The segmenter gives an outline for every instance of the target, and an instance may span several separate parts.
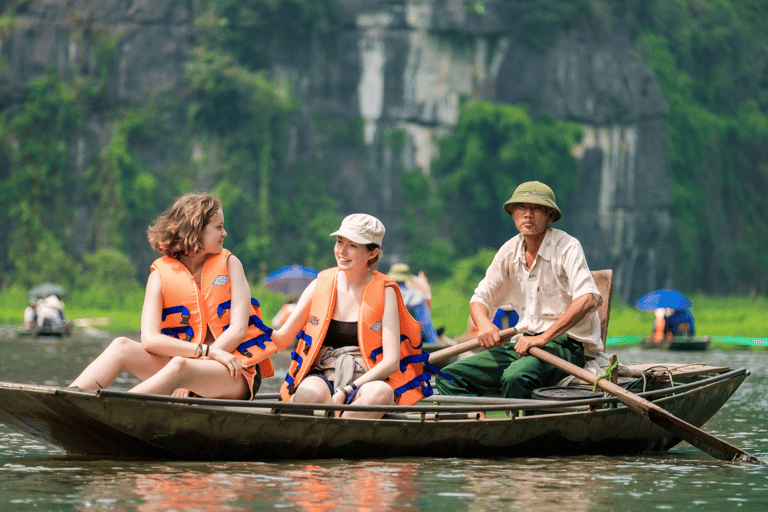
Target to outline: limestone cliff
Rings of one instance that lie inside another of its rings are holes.
[[[545,111],[557,119],[579,122],[587,137],[575,151],[580,163],[575,201],[565,214],[569,231],[581,240],[592,268],[614,268],[616,295],[631,301],[650,289],[671,285],[669,177],[664,117],[668,108],[655,80],[628,42],[619,37],[578,31],[561,34],[541,53],[517,42],[507,1],[485,0],[481,15],[465,0],[339,0],[344,28],[330,44],[312,46],[301,60],[274,61],[273,73],[286,75],[296,83],[306,117],[318,111],[363,117],[369,167],[361,170],[352,162],[339,161],[338,195],[345,213],[363,210],[380,217],[388,228],[387,253],[390,261],[405,256],[403,242],[398,239],[400,174],[404,168],[422,168],[426,173],[435,154],[435,137],[449,133],[456,123],[461,95],[472,95],[493,101],[529,104],[533,113]],[[190,46],[189,29],[193,15],[192,0],[30,0],[15,32],[4,40],[0,51],[9,68],[0,81],[0,101],[5,108],[12,105],[22,84],[54,64],[76,63],[82,69],[96,73],[85,44],[68,37],[68,28],[78,18],[98,19],[98,26],[119,37],[109,77],[111,99],[119,104],[140,101],[153,91],[168,87],[182,87],[184,62]],[[403,151],[395,151],[387,142],[393,133],[406,133]],[[83,151],[96,151],[98,136]],[[100,130],[98,116],[94,114],[93,129]]]
[[[618,36],[579,32],[563,33],[543,54],[516,42],[507,2],[485,1],[483,15],[470,10],[468,0],[342,1],[349,24],[333,53],[317,55],[312,68],[298,72],[306,78],[305,101],[317,108],[340,105],[344,111],[357,111],[365,120],[365,136],[375,163],[374,181],[367,191],[342,190],[350,210],[374,207],[387,225],[397,226],[397,203],[398,169],[420,167],[426,172],[435,154],[435,137],[448,133],[456,123],[461,95],[475,95],[492,101],[529,104],[533,113],[545,111],[555,118],[581,123],[586,137],[575,153],[581,165],[572,211],[566,211],[569,231],[581,240],[592,268],[614,268],[616,294],[628,302],[653,288],[671,285],[669,178],[665,116],[668,108],[655,79],[627,41]],[[382,140],[397,129],[408,134],[401,159],[393,159]],[[402,247],[394,243],[395,258]],[[393,256],[391,238],[387,247]]]

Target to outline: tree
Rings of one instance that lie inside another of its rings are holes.
[[[545,114],[533,121],[524,107],[480,101],[473,101],[462,107],[454,134],[439,142],[439,155],[432,167],[431,172],[438,184],[446,206],[445,226],[459,254],[471,254],[483,247],[498,247],[514,234],[510,218],[501,207],[520,183],[533,180],[545,182],[556,191],[559,204],[566,204],[568,193],[574,189],[577,164],[570,150],[582,139],[581,128],[575,124],[557,123]]]

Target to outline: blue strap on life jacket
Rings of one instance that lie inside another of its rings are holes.
[[[422,391],[424,397],[428,397],[434,394],[430,381],[430,374],[425,372],[424,372],[401,386],[395,389],[394,392],[397,397],[401,396],[407,391],[418,388]]]
[[[285,382],[287,383],[287,387],[289,394],[294,394],[296,390],[295,385],[294,386],[295,381],[293,377],[288,373],[285,378]]]
[[[264,333],[260,335],[249,340],[247,340],[238,345],[237,350],[248,357],[252,355],[247,349],[255,345],[260,349],[265,350],[266,348],[265,341],[271,341],[271,333]]]
[[[381,345],[379,348],[373,349],[370,355],[370,357],[374,362],[375,363],[378,356],[382,354],[383,352],[383,348]]]
[[[189,318],[190,316],[190,312],[187,307],[182,305],[163,308],[162,313],[162,321],[164,322],[169,315],[181,313],[182,317],[181,325],[188,325]]]
[[[297,350],[292,351],[291,356],[291,360],[297,362],[297,366],[292,376],[290,372],[288,372],[285,377],[285,381],[287,384],[289,394],[294,394],[296,390],[295,383],[295,375],[297,374],[303,363],[303,359],[298,353],[298,347]]]
[[[401,335],[401,341],[400,339],[401,344],[406,341],[410,342],[410,338],[402,334]],[[418,349],[419,349],[423,347],[423,342],[420,336],[419,339],[419,344],[413,348]]]
[[[424,366],[427,372],[437,375],[444,379],[449,381],[453,381],[453,378],[449,375],[441,371],[440,369],[428,362],[425,362]]]
[[[377,357],[383,353],[383,346],[373,349],[370,354],[370,359],[376,362]],[[400,342],[401,344],[405,341],[410,339],[402,333],[400,336]],[[422,344],[420,342],[419,346],[415,347],[416,349],[421,348]]]
[[[194,331],[191,326],[185,325],[187,326],[172,327],[164,328],[160,330],[161,334],[162,334],[186,341],[188,341],[194,338]],[[180,334],[184,333],[186,337],[182,338]]]
[[[303,358],[299,355],[300,347],[297,346],[296,350],[292,351],[291,356],[291,360],[297,362],[297,365],[293,375],[289,373],[286,374],[285,380],[289,394],[294,394],[296,390],[295,383],[295,378],[303,364]],[[297,339],[304,343],[307,350],[312,345],[312,337],[303,330],[297,334]]]
[[[427,363],[429,358],[429,353],[422,352],[421,354],[415,354],[409,355],[400,359],[400,371],[404,373],[407,369],[407,365],[417,363]]]
[[[297,335],[297,339],[304,341],[305,344],[308,349],[311,346],[312,342],[312,337],[307,334],[304,330],[301,330]]]
[[[421,354],[408,356],[400,360],[400,370],[404,373],[408,364],[421,363],[425,369],[425,373],[429,373],[438,375],[446,380],[453,381],[451,377],[441,371],[436,367],[428,362],[429,360],[429,353],[425,352]]]
[[[228,300],[218,305],[217,310],[217,315],[220,319],[226,311],[230,309],[231,309],[231,300]]]
[[[265,324],[259,316],[255,314],[249,317],[249,326],[255,326],[263,332],[267,333],[271,336],[273,329]]]
[[[231,308],[231,300],[228,300],[218,305],[217,310],[217,314],[220,319],[225,312]],[[255,308],[261,306],[257,299],[251,297],[250,304]]]

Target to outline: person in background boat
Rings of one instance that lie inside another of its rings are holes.
[[[655,313],[654,329],[652,335],[654,342],[659,343],[665,339],[669,341],[673,340],[675,336],[695,336],[695,326],[692,313],[687,309],[679,310],[675,310],[671,308],[656,308]]]
[[[23,316],[24,316],[24,328],[29,329],[33,329],[37,327],[37,305],[40,299],[35,298],[29,300],[29,305],[25,308]]]
[[[554,192],[545,184],[535,181],[521,184],[503,207],[512,216],[519,233],[500,248],[469,302],[471,316],[478,329],[477,339],[486,350],[445,367],[443,371],[449,378],[436,375],[436,386],[440,393],[450,395],[483,395],[501,392],[506,398],[529,398],[535,389],[555,384],[566,375],[560,370],[528,354],[529,347],[536,346],[582,368],[587,358],[595,358],[604,349],[597,310],[603,300],[590,272],[580,243],[570,235],[549,225],[562,217],[556,204]],[[507,303],[520,314],[516,328],[518,333],[512,342],[503,342],[499,334],[499,327],[489,319],[489,312]]]
[[[322,271],[303,292],[294,311],[282,327],[272,332],[272,340],[282,349],[298,336],[299,341],[280,394],[284,401],[298,403],[381,405],[411,404],[432,393],[428,374],[423,373],[423,364],[429,356],[421,352],[420,329],[418,323],[408,314],[398,286],[392,279],[376,270],[376,265],[381,255],[381,245],[385,231],[383,224],[373,216],[359,213],[346,216],[338,230],[330,235],[336,238],[334,251],[337,267]],[[384,413],[344,411],[340,416],[378,418]]]
[[[239,399],[251,399],[261,385],[261,380],[274,374],[269,355],[278,349],[268,339],[269,328],[261,322],[259,304],[252,299],[242,262],[222,246],[227,233],[224,227],[224,215],[220,200],[208,194],[187,194],[179,199],[152,223],[148,230],[148,238],[153,249],[164,255],[153,262],[147,284],[141,319],[141,343],[125,337],[116,338],[70,385],[87,390],[107,387],[124,369],[143,381],[130,390],[134,392],[182,396],[193,394],[204,397]]]
[[[431,313],[432,307],[432,296],[431,287],[424,271],[422,270],[416,275],[411,275],[405,284],[409,287],[418,290],[424,294],[425,300],[428,307]]]
[[[420,325],[422,342],[432,344],[437,343],[439,336],[433,324],[429,306],[425,296],[419,289],[409,286],[408,282],[412,277],[409,266],[404,263],[396,263],[391,266],[388,274],[398,285],[404,302],[408,311]]]
[[[37,326],[40,328],[47,328],[56,329],[61,328],[64,324],[64,315],[63,311],[65,306],[58,296],[54,295],[51,295],[37,302],[36,309]]]
[[[293,311],[295,310],[298,299],[297,297],[291,297],[289,301],[284,304],[278,312],[272,319],[272,326],[274,329],[278,329],[282,326]]]

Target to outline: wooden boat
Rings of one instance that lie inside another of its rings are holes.
[[[50,326],[48,325],[32,327],[19,327],[16,332],[21,336],[40,336],[57,337],[71,335],[73,324],[69,322],[66,322],[59,326]]]
[[[693,336],[675,336],[672,340],[665,339],[658,342],[649,336],[640,341],[640,346],[644,348],[654,348],[677,351],[703,351],[708,349],[712,338],[708,336],[701,337]]]
[[[621,454],[668,450],[681,441],[665,429],[623,406],[613,397],[591,396],[591,388],[583,388],[557,389],[572,399],[520,400],[472,397],[431,397],[409,407],[332,406],[282,403],[277,394],[261,394],[252,402],[133,394],[116,390],[83,391],[70,388],[0,383],[0,421],[18,432],[66,452],[91,456],[210,460],[250,460],[334,458],[372,458],[408,456],[486,457],[577,454]],[[628,366],[622,378],[633,391],[698,428],[714,415],[750,373],[746,370],[695,365],[655,364]],[[380,420],[332,418],[333,410],[377,410],[387,413]],[[482,411],[489,419],[478,419]]]

